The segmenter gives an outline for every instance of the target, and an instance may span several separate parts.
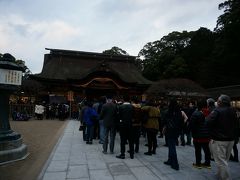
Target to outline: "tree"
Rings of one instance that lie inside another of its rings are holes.
[[[181,32],[173,31],[175,32],[170,33],[166,36],[157,41],[147,43],[139,53],[138,56],[142,59],[143,75],[147,78],[151,80],[156,80],[164,78],[175,77],[185,77],[188,71],[187,65],[185,60],[183,56],[184,49],[188,46],[191,39],[193,33],[185,31]]]
[[[240,49],[239,45],[240,37],[240,0],[229,0],[219,4],[219,9],[224,9],[224,13],[218,17],[217,24],[215,30],[217,37],[215,47],[213,52],[215,68],[215,72],[218,76],[213,77],[215,78],[216,86],[239,84],[239,78],[240,74],[239,70],[240,62],[240,53],[239,55]]]
[[[163,73],[163,77],[166,78],[172,78],[185,77],[187,70],[188,72],[187,67],[188,67],[186,63],[185,59],[181,58],[183,57],[177,56],[176,56],[172,62],[167,67]]]
[[[25,61],[18,59],[20,60],[16,60],[16,63],[22,67],[23,67],[24,71],[23,72],[23,78],[27,79],[26,78],[31,74],[32,74],[32,73],[29,68],[25,65]]]
[[[224,9],[224,14],[223,14],[218,17],[217,24],[215,30],[216,31],[225,31],[229,29],[232,29],[239,28],[240,18],[240,1],[238,0],[228,0],[220,4],[219,5],[219,10]],[[237,33],[234,29],[234,34],[238,34]]]
[[[104,54],[111,55],[129,55],[126,51],[118,47],[115,46],[110,49],[106,50],[105,49],[102,53]]]
[[[22,67],[23,71],[23,78],[27,78],[30,73],[31,75],[31,72],[29,68],[25,65],[25,61],[21,60],[16,60],[16,58],[10,54],[9,53],[1,54],[0,52],[0,60],[2,60],[16,63],[17,64],[21,67]]]
[[[202,27],[197,30],[197,31],[193,32],[193,34],[188,47],[186,47],[184,51],[184,55],[183,55],[188,65],[189,74],[187,75],[188,79],[192,79],[200,84],[205,87],[209,86],[213,84],[211,80],[213,70],[212,67],[213,61],[212,52],[214,48],[215,44],[215,40],[216,38],[214,33],[210,30],[206,28]]]
[[[240,0],[228,0],[218,5],[220,9],[224,9],[224,13],[219,16],[215,30],[213,32],[206,28],[202,27],[196,31],[188,32],[187,31],[179,32],[174,31],[156,41],[147,43],[139,53],[139,59],[141,59],[142,69],[143,74],[147,79],[156,80],[164,78],[184,77],[195,81],[205,87],[213,87],[230,85],[239,84],[239,79],[240,73],[239,69],[240,65],[240,48],[239,44],[240,40]]]

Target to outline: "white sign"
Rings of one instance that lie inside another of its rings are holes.
[[[18,85],[21,85],[22,79],[22,71],[12,70],[4,69],[0,69],[0,84]]]

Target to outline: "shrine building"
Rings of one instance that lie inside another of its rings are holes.
[[[49,97],[49,101],[61,101],[60,99],[64,100],[77,101],[86,97],[95,98],[105,95],[108,96],[120,96],[125,94],[142,96],[146,90],[152,83],[152,82],[143,77],[136,64],[136,56],[120,55],[110,55],[101,53],[77,51],[70,50],[52,49],[45,48],[51,52],[49,54],[45,54],[43,66],[41,73],[31,75],[30,79],[39,82],[43,88],[40,93],[39,96]]]

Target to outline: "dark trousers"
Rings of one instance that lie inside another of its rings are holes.
[[[156,138],[157,134],[157,130],[153,129],[147,129],[147,133],[148,147],[148,152],[154,152],[156,151],[157,143],[157,136]]]
[[[234,161],[239,161],[238,155],[238,151],[237,146],[238,140],[235,140],[233,147],[233,156],[232,153],[230,159]]]
[[[87,137],[86,139],[87,133],[86,129],[87,129],[86,125],[84,125],[82,131],[83,129],[83,140],[86,141]]]
[[[176,145],[177,137],[171,137],[167,136],[168,147],[169,151],[168,156],[168,162],[170,163],[171,167],[175,168],[179,168],[179,166],[177,158]]]
[[[191,141],[192,137],[191,136],[191,132],[183,129],[181,132],[180,138],[181,142],[181,145],[186,145],[184,144],[191,145]],[[187,137],[187,142],[185,142],[185,133]]]
[[[133,140],[135,147],[135,152],[138,152],[139,150],[139,140],[141,133],[141,127],[139,126],[133,126],[133,130],[132,128],[133,132]]]
[[[130,155],[133,155],[134,153],[134,149],[133,136],[133,132],[132,127],[122,126],[120,128],[119,126],[120,140],[121,140],[120,147],[121,155],[125,155],[125,146],[128,139],[129,148],[130,152]]]
[[[94,124],[94,130],[93,139],[99,139],[99,121],[96,121]]]
[[[210,154],[209,143],[207,142],[194,142],[193,145],[194,143],[195,150],[196,164],[199,165],[201,164],[202,155],[201,154],[201,150],[203,149],[205,156],[205,163],[206,165],[210,165],[211,153]]]
[[[92,125],[87,125],[86,141],[88,142],[92,142],[94,131],[94,126]]]

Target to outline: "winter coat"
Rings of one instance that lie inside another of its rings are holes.
[[[190,129],[192,133],[192,137],[195,139],[206,139],[210,138],[209,134],[209,130],[206,123],[204,114],[203,113],[203,112],[196,110],[195,110],[192,115],[190,119],[189,126]]]
[[[90,126],[94,125],[95,122],[93,121],[96,121],[98,117],[97,113],[95,109],[91,107],[88,107],[84,110],[83,115],[83,119],[86,124],[86,125],[90,125]]]
[[[209,128],[210,135],[213,140],[222,141],[232,141],[236,138],[237,134],[237,119],[236,112],[233,108],[226,106],[223,106],[215,108],[208,116],[207,115],[206,121]]]
[[[103,122],[104,127],[114,127],[116,126],[117,112],[117,108],[116,104],[115,104],[111,102],[109,103],[105,103],[102,107],[100,115],[100,119],[104,121]]]
[[[118,111],[119,109],[119,126],[121,127],[125,126],[126,127],[132,127],[133,112],[134,110],[133,106],[129,103],[126,102],[124,103],[121,105],[120,104]]]
[[[133,107],[134,110],[133,115],[132,126],[139,126],[137,127],[141,126],[142,122],[142,114],[141,105],[139,104],[132,104],[134,108]]]
[[[159,130],[159,124],[160,112],[159,108],[152,106],[144,106],[143,108],[142,106],[142,111],[145,112],[149,113],[146,115],[148,115],[147,120],[144,124],[144,127],[148,129],[154,129]]]
[[[165,123],[166,131],[166,135],[169,137],[175,137],[175,138],[179,136],[182,130],[184,123],[184,118],[181,111],[180,112],[180,108],[179,110],[173,111],[168,110],[167,114],[166,115],[166,125]]]

